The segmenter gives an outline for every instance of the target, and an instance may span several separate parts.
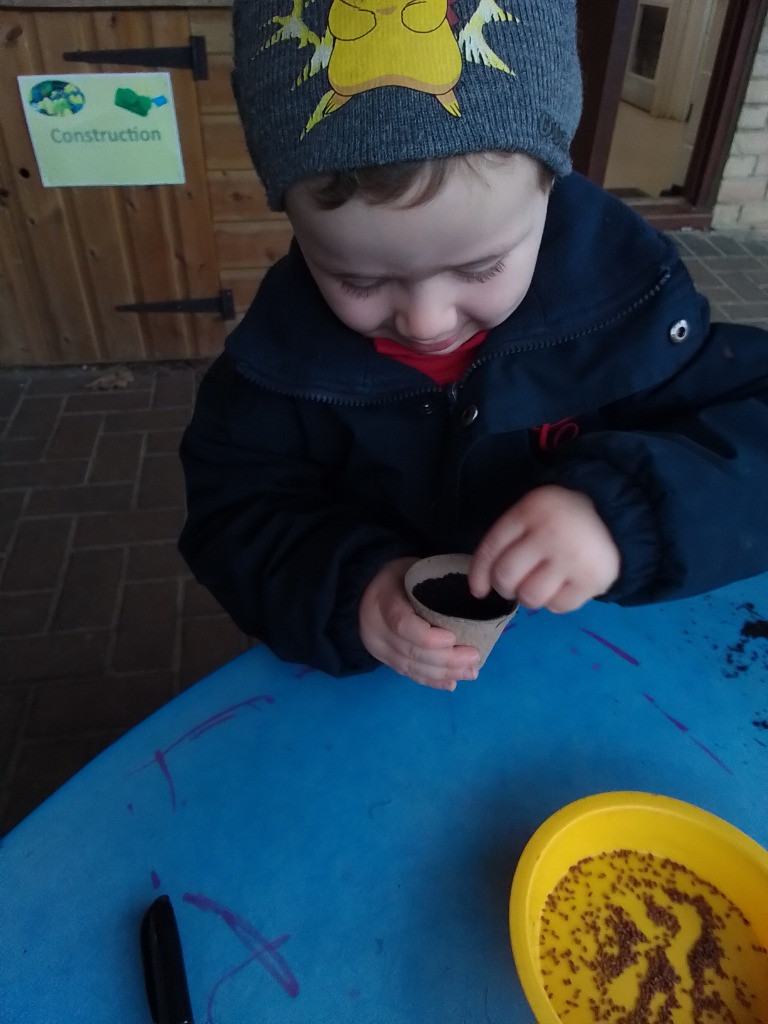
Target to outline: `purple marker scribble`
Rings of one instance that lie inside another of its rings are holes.
[[[172,743],[164,752],[166,754],[185,741],[197,739],[202,734],[219,725],[236,717],[237,712],[243,709],[256,707],[259,702],[274,704],[274,698],[269,695],[256,695],[230,707],[226,708],[210,717],[189,730]]]
[[[627,661],[632,664],[637,666],[641,663],[635,658],[615,645],[599,635],[583,627],[579,627],[581,631],[587,634]]]
[[[135,812],[134,804],[130,803],[126,805],[126,809],[127,809],[129,813],[134,814]]]
[[[689,732],[689,728],[664,710],[652,696],[644,692],[642,696],[650,703],[671,723],[682,732]],[[688,737],[703,751],[727,772],[732,775],[732,770],[719,759],[712,751],[693,736]]]
[[[195,740],[208,731],[236,717],[236,712],[229,711],[229,713],[225,712],[221,712],[202,723],[177,740],[174,745],[176,745],[187,739],[191,741]]]
[[[651,695],[644,693],[643,696],[654,706],[659,710],[661,714],[677,728],[683,732],[689,732],[689,727],[682,723],[662,709]]]
[[[155,870],[151,870],[151,879],[152,889],[157,890],[160,886],[161,882],[158,874]]]
[[[176,793],[173,778],[162,750],[155,750],[154,760],[158,765],[169,786],[171,805],[172,809],[176,810]]]
[[[135,774],[154,764],[159,767],[169,786],[172,809],[176,810],[176,793],[172,775],[166,759],[168,754],[181,744],[187,741],[193,741],[212,729],[236,717],[238,712],[244,709],[257,707],[260,702],[274,704],[274,698],[268,694],[256,695],[220,711],[185,732],[164,749],[155,751],[153,758],[136,768],[131,774]]]
[[[677,728],[681,731],[685,732],[689,731],[689,727],[682,723],[666,712],[662,712],[667,719]]]
[[[214,1002],[219,989],[223,983],[234,976],[250,964],[254,962],[257,957],[251,956],[241,963],[232,968],[219,978],[209,994],[206,1006],[206,1019],[205,1024],[214,1024],[213,1009]]]
[[[733,775],[733,771],[718,758],[713,752],[694,737],[691,737],[696,745],[700,747],[700,748],[729,774]]]
[[[502,635],[515,628],[516,624],[514,621],[510,621],[504,628],[502,631]]]
[[[299,993],[299,985],[291,969],[278,949],[290,937],[285,934],[274,940],[268,940],[247,920],[222,904],[202,894],[184,893],[182,899],[203,911],[212,912],[219,916],[251,954],[250,958],[229,971],[218,980],[208,999],[208,1022],[212,1022],[213,1001],[220,985],[252,961],[258,961],[261,965],[289,996],[295,998]]]
[[[309,666],[301,666],[295,674],[295,679],[301,679],[317,670]]]

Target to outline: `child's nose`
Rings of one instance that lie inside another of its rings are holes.
[[[425,342],[449,336],[457,325],[456,307],[442,288],[432,287],[427,283],[422,283],[404,294],[395,315],[395,326],[402,337]]]

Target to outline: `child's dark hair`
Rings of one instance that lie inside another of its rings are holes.
[[[519,152],[491,151],[493,152],[462,154],[425,161],[396,163],[334,173],[306,182],[308,192],[319,209],[326,210],[338,209],[355,196],[372,205],[395,204],[409,196],[408,202],[400,204],[406,208],[414,208],[426,203],[436,195],[456,166],[462,165],[476,171],[476,164],[480,159],[501,161],[518,156]],[[540,188],[547,194],[552,188],[555,178],[554,172],[538,159],[528,156],[536,164]]]

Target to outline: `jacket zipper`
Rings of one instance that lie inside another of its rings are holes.
[[[532,344],[513,345],[478,358],[472,363],[459,380],[443,387],[435,384],[376,398],[360,399],[346,399],[322,395],[302,394],[265,382],[252,372],[241,362],[236,363],[236,369],[241,375],[269,391],[296,400],[308,400],[330,405],[354,408],[377,406],[424,396],[444,394],[451,408],[456,405],[459,393],[471,374],[479,367],[497,358],[545,348],[552,348],[589,335],[608,327],[632,313],[658,294],[671,277],[671,269],[665,266],[655,284],[623,310],[591,326],[554,339]]]
[[[480,366],[502,356],[517,354],[527,351],[558,346],[565,343],[579,339],[611,326],[643,305],[658,294],[671,277],[671,270],[665,267],[654,285],[621,312],[608,317],[594,325],[556,339],[528,345],[521,345],[505,348],[495,352],[478,357],[465,372],[458,383],[458,389],[462,387],[471,373]]]
[[[291,399],[305,401],[312,401],[322,404],[354,408],[377,406],[423,396],[440,394],[443,390],[437,385],[427,386],[376,398],[360,399],[349,399],[305,393],[297,393],[286,388],[282,388],[270,382],[268,383],[251,371],[241,361],[235,364],[238,373],[268,391]]]

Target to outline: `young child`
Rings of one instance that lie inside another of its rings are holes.
[[[565,613],[594,598],[630,605],[694,595],[768,570],[768,521],[764,501],[768,464],[768,335],[754,328],[709,324],[707,303],[695,290],[672,244],[617,200],[570,170],[569,147],[581,111],[574,0],[425,0],[419,4],[368,0],[235,0],[235,90],[248,145],[272,207],[286,210],[296,234],[289,254],[269,272],[250,309],[207,374],[181,450],[188,491],[188,517],[179,545],[190,566],[243,630],[265,641],[280,657],[339,674],[366,671],[381,662],[423,684],[446,690],[477,675],[477,652],[419,618],[407,603],[402,580],[411,562],[435,552],[472,552],[470,587],[480,597],[491,588],[530,607]]]

